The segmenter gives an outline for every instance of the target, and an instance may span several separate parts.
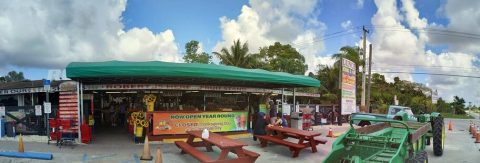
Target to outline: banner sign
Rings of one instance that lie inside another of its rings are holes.
[[[46,88],[49,89],[50,92],[67,91],[76,91],[76,85],[77,83],[73,81],[67,81],[60,83],[60,85],[56,87],[52,87],[51,84],[50,80],[49,82],[43,84],[49,84],[47,85],[49,86],[45,87],[25,88],[11,89],[0,90],[0,95],[19,94],[35,93],[46,92]]]
[[[174,113],[168,112],[170,113],[153,113],[153,135],[174,134],[186,134],[186,131],[208,129],[209,131],[216,132],[241,131],[246,130],[247,112],[203,112],[187,113],[189,112],[181,113],[183,112]]]
[[[36,88],[26,88],[12,89],[0,90],[0,95],[19,94],[33,93],[46,92],[44,88],[45,87],[38,87]],[[58,91],[58,87],[53,87],[50,89],[54,92],[56,92]]]
[[[341,114],[344,115],[350,114],[356,112],[356,70],[355,63],[347,59],[343,58],[342,57],[341,82]]]
[[[195,85],[172,84],[100,84],[96,85],[84,85],[84,90],[181,90],[204,91],[219,91],[240,92],[263,93],[268,93],[281,94],[282,92],[281,90],[277,90],[261,88],[242,87],[220,86]],[[307,93],[299,92],[294,93],[296,96],[315,97],[320,97],[320,94]],[[283,92],[287,95],[293,95],[293,92],[289,91]]]

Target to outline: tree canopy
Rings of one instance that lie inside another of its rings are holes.
[[[0,83],[11,82],[20,81],[25,80],[23,73],[23,72],[10,71],[10,72],[6,73],[8,74],[2,77],[0,77]]]
[[[260,60],[264,62],[263,66],[261,68],[272,71],[276,71],[285,72],[293,74],[299,74],[303,75],[307,69],[307,65],[305,64],[305,60],[304,56],[300,54],[297,50],[289,45],[288,44],[284,45],[276,41],[274,44],[267,47],[260,48],[259,56]]]
[[[220,50],[220,52],[213,52],[220,60],[221,65],[222,64],[229,65],[244,68],[257,68],[259,67],[258,60],[258,55],[249,53],[248,43],[246,42],[242,44],[240,40],[236,40],[230,48],[228,49],[225,47]]]
[[[183,58],[184,59],[186,63],[203,63],[207,64],[211,63],[211,56],[207,53],[204,52],[198,53],[199,47],[200,49],[199,42],[195,40],[191,40],[190,42],[186,43],[185,48],[185,54]]]

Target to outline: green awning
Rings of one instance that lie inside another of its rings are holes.
[[[66,69],[66,75],[73,80],[77,80],[91,78],[168,78],[217,79],[231,81],[237,81],[257,83],[270,84],[279,86],[296,87],[319,87],[321,82],[311,77],[300,75],[293,75],[288,73],[278,72],[274,72],[258,69],[246,69],[230,66],[210,64],[184,63],[176,63],[155,61],[143,62],[109,61],[104,62],[73,62],[68,65]]]

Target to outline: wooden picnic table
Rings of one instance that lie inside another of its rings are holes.
[[[244,162],[253,163],[260,155],[254,152],[246,150],[243,147],[248,145],[242,142],[228,138],[216,133],[209,132],[209,138],[202,138],[202,131],[186,131],[189,136],[186,142],[180,141],[176,141],[175,143],[178,147],[182,149],[181,154],[188,153],[197,159],[202,162],[216,163],[219,162],[237,163]],[[221,151],[220,155],[216,160],[208,156],[193,147],[205,147],[208,152],[213,152],[212,146],[218,147]],[[238,158],[230,159],[225,158],[226,157],[230,151],[236,154]],[[202,140],[199,142],[194,142],[194,138],[199,138]]]
[[[315,139],[315,137],[319,136],[322,134],[317,132],[301,130],[293,128],[289,128],[277,126],[267,126],[268,135],[257,135],[255,136],[261,140],[262,147],[266,147],[268,141],[289,147],[292,152],[293,150],[293,157],[298,157],[300,150],[306,148],[310,147],[313,153],[317,152],[316,145],[321,144],[325,144],[326,140]],[[289,137],[298,139],[298,143],[294,143],[283,139],[285,139]],[[274,130],[276,134],[274,136]]]

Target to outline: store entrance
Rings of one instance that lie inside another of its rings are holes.
[[[133,143],[132,135],[130,135],[128,131],[127,118],[128,109],[132,107],[132,99],[133,93],[129,92],[118,92],[112,91],[110,92],[92,91],[93,101],[92,99],[86,100],[84,98],[84,102],[91,102],[88,104],[84,104],[84,106],[90,105],[91,108],[87,110],[84,110],[85,116],[90,121],[93,117],[94,122],[93,129],[92,127],[93,144],[109,144],[107,145],[118,144]]]

